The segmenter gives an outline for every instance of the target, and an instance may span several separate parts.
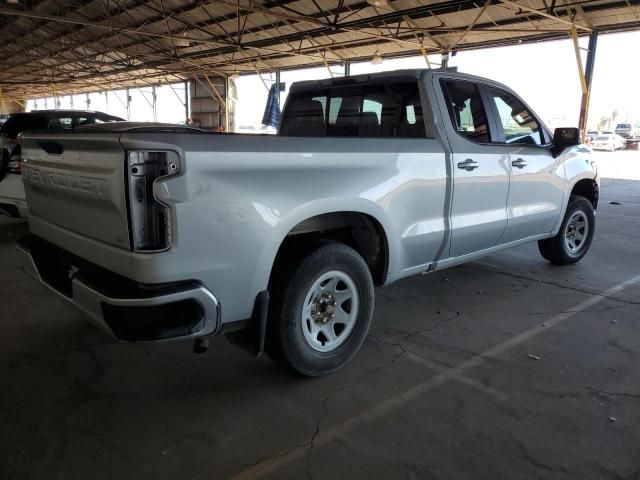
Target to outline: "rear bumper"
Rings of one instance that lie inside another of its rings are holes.
[[[26,201],[22,201],[7,199],[0,197],[0,214],[5,215],[12,217],[19,218],[26,218],[28,215],[28,210],[27,206]]]
[[[24,270],[36,279],[82,310],[98,325],[120,340],[127,341],[153,341],[204,336],[216,333],[220,328],[220,314],[218,301],[210,291],[194,280],[157,284],[141,284],[116,274],[80,258],[34,235],[27,235],[18,241],[17,248]]]

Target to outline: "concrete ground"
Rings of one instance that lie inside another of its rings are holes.
[[[640,479],[640,181],[603,180],[596,236],[590,254],[576,266],[555,267],[542,260],[535,245],[521,247],[457,268],[405,280],[379,291],[372,333],[350,365],[330,377],[308,380],[281,370],[264,357],[257,360],[218,338],[207,355],[193,355],[190,344],[133,345],[116,343],[86,322],[80,313],[19,271],[11,242],[26,230],[25,224],[6,219],[0,221],[0,479],[183,479],[474,479]]]

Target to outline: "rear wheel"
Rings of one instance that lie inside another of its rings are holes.
[[[369,330],[374,306],[373,282],[367,264],[355,250],[346,245],[335,242],[323,242],[318,244],[296,265],[281,270],[271,289],[272,300],[269,313],[267,352],[271,358],[279,363],[283,363],[303,375],[318,376],[333,372],[348,362],[360,348]]]
[[[565,265],[575,263],[582,259],[586,254],[591,244],[595,228],[595,211],[593,205],[584,197],[573,195],[570,199],[562,224],[558,233],[555,237],[538,241],[539,250],[543,257],[552,263],[559,265]]]

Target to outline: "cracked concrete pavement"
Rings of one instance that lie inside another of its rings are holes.
[[[640,281],[612,291],[612,288],[640,274],[640,182],[604,180],[596,237],[590,254],[576,266],[557,268],[543,261],[534,245],[521,247],[463,266],[402,281],[378,291],[372,332],[351,365],[331,376],[308,381],[280,369],[264,358],[256,360],[218,338],[207,355],[192,355],[190,344],[131,345],[116,343],[86,322],[82,314],[19,272],[10,242],[25,231],[24,223],[0,218],[0,369],[3,381],[0,393],[0,475],[2,479],[247,479],[318,478],[423,479],[639,479],[640,469]]]

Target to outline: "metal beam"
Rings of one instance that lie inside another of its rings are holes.
[[[465,36],[469,33],[477,23],[485,12],[487,8],[492,4],[492,0],[487,0],[478,13],[474,19],[468,26],[462,34],[450,47],[452,49],[459,43],[463,40]]]
[[[0,15],[16,16],[49,21],[54,22],[72,24],[115,32],[166,39],[177,41],[188,40],[189,42],[207,44],[222,46],[229,46],[229,42],[216,41],[205,39],[167,34],[156,33],[139,29],[120,27],[116,27],[87,20],[56,16],[12,9],[0,8]]]
[[[501,3],[511,5],[516,7],[522,10],[530,12],[535,14],[564,24],[572,27],[581,29],[587,31],[591,31],[591,29],[587,27],[577,24],[576,23],[546,12],[546,11],[533,8],[516,2],[511,0],[499,0]]]
[[[585,77],[579,43],[576,29],[572,27],[570,33],[572,38],[574,50],[580,83],[583,96],[587,94],[588,90]]]

